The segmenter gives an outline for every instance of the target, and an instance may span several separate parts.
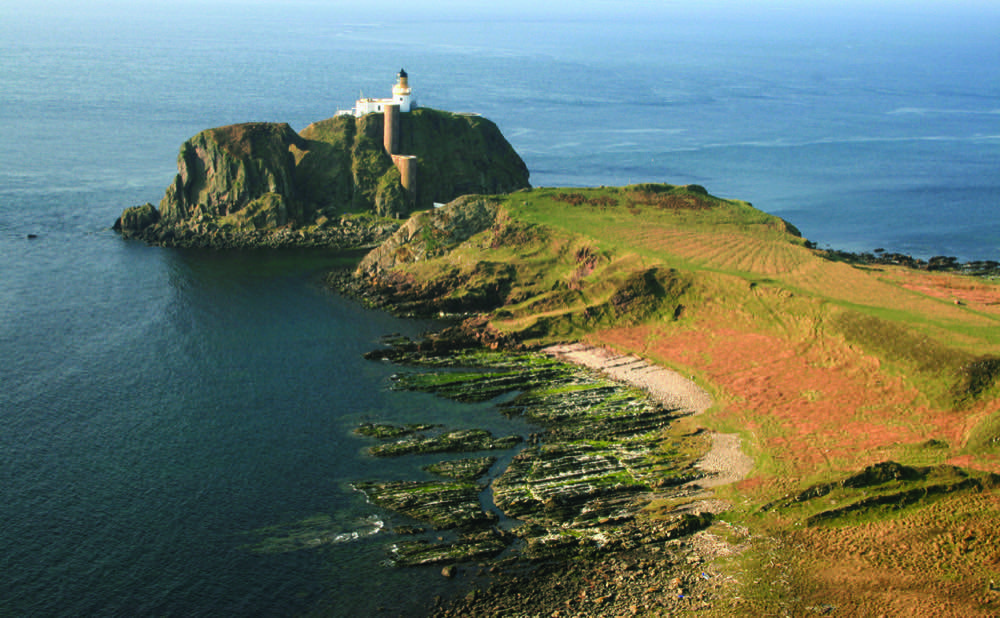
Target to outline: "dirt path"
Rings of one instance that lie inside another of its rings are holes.
[[[608,377],[643,389],[666,407],[680,410],[695,415],[702,413],[713,404],[711,396],[692,381],[674,371],[654,365],[634,355],[622,355],[612,351],[579,343],[553,345],[542,352],[563,360],[603,372]],[[695,466],[710,475],[690,485],[705,488],[717,487],[738,481],[746,477],[753,467],[753,460],[740,450],[740,439],[738,435],[715,433],[712,448]]]
[[[712,449],[697,463],[696,467],[711,475],[696,482],[698,486],[707,488],[716,487],[733,483],[745,478],[753,468],[753,460],[740,450],[740,437],[736,434],[728,434],[714,433]]]

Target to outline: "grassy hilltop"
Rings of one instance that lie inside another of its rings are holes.
[[[779,545],[759,545],[726,563],[731,570],[773,577],[750,593],[761,613],[788,607],[788,599],[827,600],[842,615],[988,615],[1000,605],[990,580],[1000,581],[1000,536],[993,522],[1000,513],[1000,496],[988,483],[956,482],[980,471],[1000,472],[1000,402],[996,380],[1000,367],[1000,290],[994,281],[895,266],[858,266],[811,248],[794,227],[743,202],[712,197],[699,186],[640,185],[617,188],[525,190],[503,196],[474,198],[484,216],[477,227],[448,228],[456,213],[446,208],[415,215],[405,235],[360,269],[383,298],[411,312],[478,312],[485,317],[485,341],[534,345],[576,339],[635,353],[690,376],[714,394],[716,405],[690,427],[737,433],[757,465],[748,479],[719,491],[736,505],[724,518],[775,534]],[[878,490],[843,481],[863,468],[889,459],[921,472],[893,472]],[[853,503],[895,488],[910,498],[872,502],[823,521],[809,519],[818,509]]]

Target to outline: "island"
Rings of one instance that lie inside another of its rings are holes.
[[[321,246],[348,248],[375,245],[398,227],[398,221],[414,211],[428,209],[469,193],[505,193],[530,186],[528,168],[493,122],[474,114],[458,114],[426,108],[410,109],[408,86],[399,101],[361,100],[372,104],[372,113],[345,113],[311,124],[297,134],[287,123],[246,123],[204,130],[181,145],[177,163],[178,172],[157,207],[149,203],[126,209],[113,227],[124,236],[167,246],[196,246],[222,248]],[[402,70],[395,88],[405,87],[407,76]]]
[[[373,501],[417,524],[398,527],[397,564],[439,564],[445,577],[467,576],[471,592],[433,608],[435,615],[670,615],[697,610],[705,615],[994,615],[1000,607],[1000,388],[1000,288],[994,279],[894,258],[870,259],[817,249],[791,224],[739,200],[715,197],[704,186],[648,183],[619,187],[565,188],[530,187],[527,168],[494,124],[484,118],[413,107],[402,70],[393,99],[359,101],[353,110],[309,126],[298,135],[283,124],[236,125],[202,132],[181,146],[176,178],[159,204],[128,208],[115,226],[125,236],[165,245],[218,247],[281,246],[367,247],[371,250],[350,270],[330,273],[329,284],[368,303],[402,315],[448,317],[453,325],[421,341],[391,340],[370,357],[422,368],[401,373],[394,387],[476,402],[500,397],[502,413],[525,416],[539,431],[520,438],[435,426],[418,417],[405,427],[359,427],[374,456],[440,455],[442,462],[427,468],[445,480],[415,483],[387,479],[356,484]],[[477,497],[487,488],[495,511]],[[455,532],[441,543],[439,529]]]

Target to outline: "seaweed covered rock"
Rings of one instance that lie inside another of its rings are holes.
[[[548,524],[570,522],[575,520],[594,521],[602,518],[629,519],[638,511],[634,496],[639,492],[648,491],[649,487],[637,480],[629,470],[623,457],[614,449],[597,447],[587,443],[567,444],[563,443],[529,448],[517,455],[504,473],[494,484],[494,498],[498,507],[510,516],[529,522]]]
[[[359,435],[381,439],[394,439],[413,434],[418,432],[430,430],[440,426],[433,424],[412,424],[396,425],[380,423],[364,423],[355,429],[354,432]]]
[[[478,429],[450,431],[437,436],[428,437],[419,434],[406,437],[400,440],[370,447],[369,451],[373,456],[390,457],[413,454],[469,452],[491,450],[504,450],[512,448],[524,439],[520,436],[514,435],[495,438],[489,431]]]
[[[462,527],[473,527],[490,524],[496,519],[494,515],[483,511],[478,497],[479,487],[473,483],[444,481],[421,482],[417,481],[400,481],[396,482],[368,482],[356,483],[354,487],[365,494],[372,502],[391,510],[430,524],[439,530]]]
[[[394,563],[398,565],[408,566],[463,562],[492,558],[503,552],[512,539],[504,537],[497,529],[466,532],[460,535],[456,542],[446,543],[435,543],[423,539],[396,543],[393,548]]]
[[[441,461],[424,467],[427,471],[437,475],[462,481],[475,481],[486,475],[489,470],[497,461],[496,457],[483,457]]]

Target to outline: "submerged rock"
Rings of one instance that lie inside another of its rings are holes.
[[[492,457],[483,457],[443,461],[423,467],[425,470],[437,475],[464,481],[476,481],[484,476],[498,459]]]
[[[423,540],[397,542],[392,549],[394,561],[399,566],[410,566],[449,563],[449,564],[494,558],[506,549],[511,540],[493,530],[487,530],[476,533],[464,534],[451,543],[434,543]]]
[[[468,452],[490,450],[502,450],[513,448],[524,439],[520,436],[512,435],[495,439],[489,431],[478,429],[451,431],[438,436],[430,437],[419,435],[413,436],[394,442],[369,447],[369,453],[376,456],[386,457],[413,454],[457,452]]]
[[[363,436],[384,439],[390,439],[425,431],[440,427],[440,425],[430,424],[411,424],[397,425],[377,423],[365,423],[355,429],[355,433]]]
[[[375,504],[429,524],[438,529],[465,528],[490,524],[496,519],[495,515],[484,512],[479,503],[479,487],[473,483],[463,482],[439,481],[422,482],[418,481],[399,481],[395,482],[362,482],[354,484],[355,489],[363,492]]]

